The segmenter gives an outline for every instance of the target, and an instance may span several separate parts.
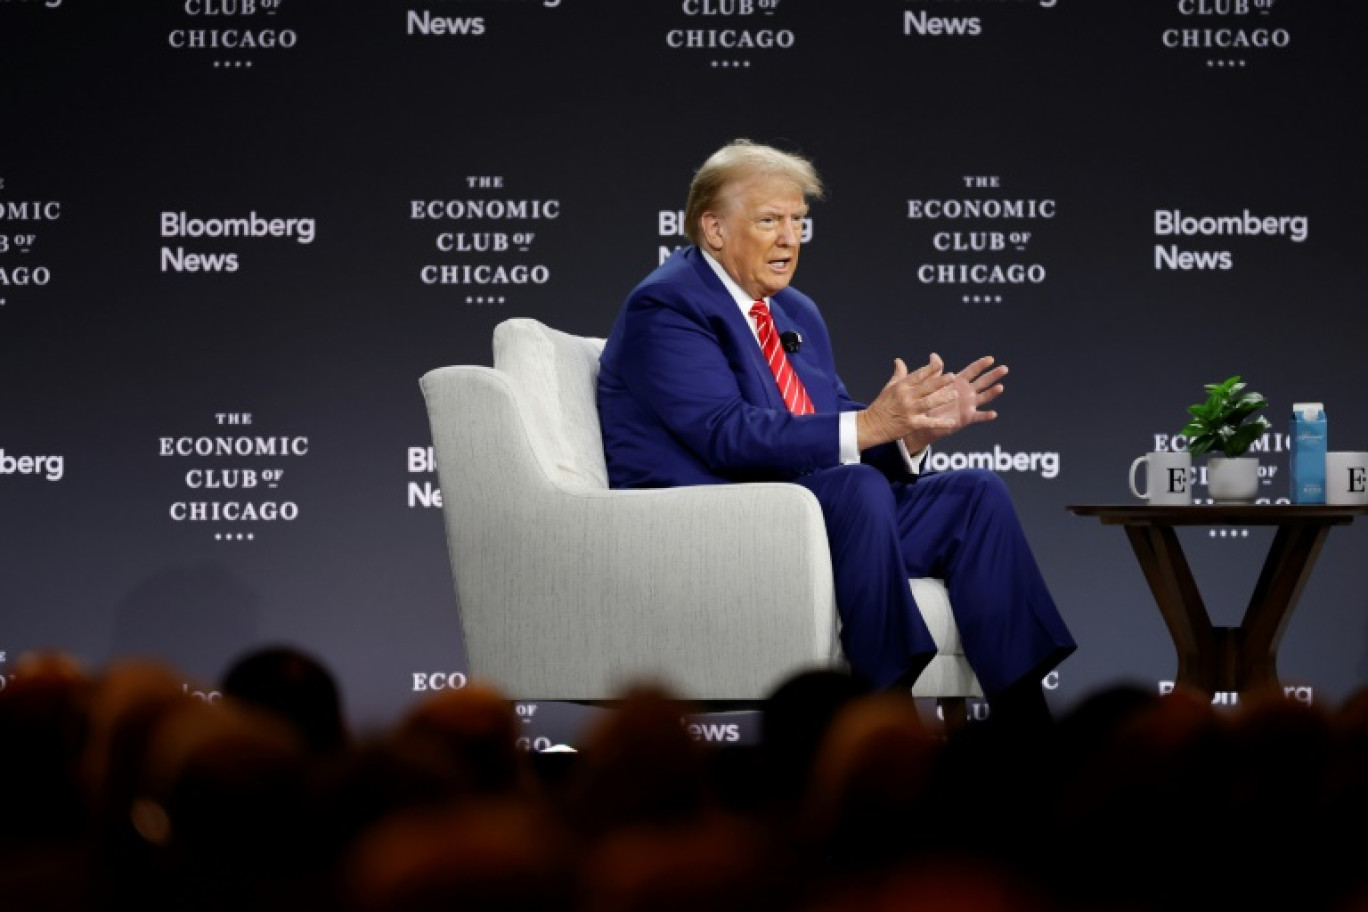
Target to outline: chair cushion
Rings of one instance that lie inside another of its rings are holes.
[[[571,488],[607,488],[608,484],[597,406],[597,376],[604,339],[566,334],[527,317],[506,320],[495,327],[493,339],[494,368],[508,375],[527,414],[535,448],[545,470],[555,482]]]

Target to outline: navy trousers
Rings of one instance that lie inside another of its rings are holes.
[[[934,576],[944,580],[967,658],[989,700],[1015,683],[1042,678],[1077,647],[1059,614],[1024,535],[1006,484],[993,471],[970,469],[924,474],[906,481],[892,481],[871,465],[853,464],[819,471],[796,480],[815,494],[823,511],[832,557],[836,601],[842,624],[841,640],[853,673],[877,689],[911,685],[937,650],[911,594],[908,578]]]

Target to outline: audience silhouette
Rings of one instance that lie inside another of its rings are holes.
[[[59,650],[19,656],[0,698],[0,908],[37,912],[116,909],[389,912],[562,909],[572,912],[971,910],[986,912],[1161,912],[1246,907],[1351,912],[1368,907],[1368,887],[1353,836],[1368,811],[1368,687],[1335,706],[1311,705],[1277,690],[1251,691],[1228,707],[1181,688],[1165,695],[1124,681],[1086,696],[1043,736],[978,722],[950,732],[906,697],[868,691],[837,670],[806,671],[785,681],[760,708],[758,744],[703,744],[687,730],[699,711],[660,685],[636,685],[596,712],[572,752],[551,763],[520,746],[517,708],[495,687],[479,681],[421,698],[390,727],[353,736],[344,722],[340,689],[323,663],[292,646],[274,646],[244,655],[229,667],[216,693],[156,660],[122,659],[94,672]]]
[[[315,657],[294,646],[277,645],[254,650],[236,659],[222,676],[221,691],[223,695],[257,706],[278,715],[296,728],[311,751],[322,752],[337,750],[345,746],[350,737],[345,719],[340,691],[330,670]]]

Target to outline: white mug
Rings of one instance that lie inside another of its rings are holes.
[[[1129,486],[1133,495],[1154,505],[1191,505],[1192,462],[1190,452],[1176,452],[1150,452],[1132,461],[1129,473]],[[1137,482],[1138,469],[1142,463],[1147,465],[1146,473],[1147,489],[1143,492],[1138,489]]]
[[[1325,502],[1330,505],[1359,505],[1368,504],[1368,452],[1333,451],[1326,453],[1326,467]]]

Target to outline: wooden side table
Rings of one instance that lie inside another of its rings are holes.
[[[1211,695],[1219,691],[1241,692],[1267,686],[1279,686],[1276,659],[1281,638],[1331,527],[1351,523],[1356,516],[1368,513],[1368,506],[1280,505],[1220,505],[1154,506],[1142,505],[1072,505],[1067,508],[1076,515],[1096,517],[1104,524],[1123,526],[1174,643],[1178,662],[1176,681]],[[1213,626],[1178,537],[1175,526],[1273,526],[1277,529],[1240,625],[1233,627]]]

